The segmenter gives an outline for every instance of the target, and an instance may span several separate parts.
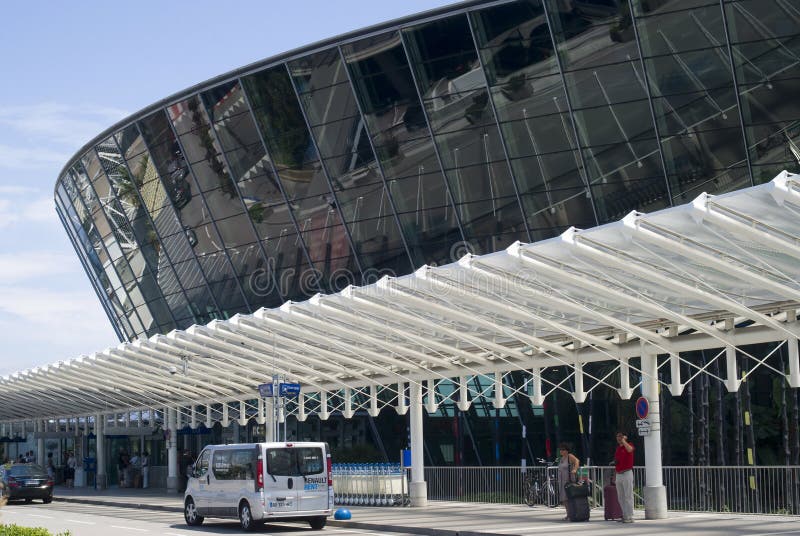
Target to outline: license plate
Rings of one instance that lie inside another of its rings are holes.
[[[38,481],[34,480],[29,480],[25,481],[25,483],[26,486],[36,486],[38,485]]]

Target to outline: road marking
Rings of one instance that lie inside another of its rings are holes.
[[[78,520],[69,519],[65,519],[65,521],[70,522],[88,525],[94,525],[97,523],[93,522],[90,522]]]
[[[112,528],[117,528],[126,530],[130,530],[142,532],[148,532],[148,529],[137,528],[133,527],[125,526],[121,526],[111,525]]]
[[[35,514],[27,514],[31,517],[43,518],[47,519],[51,519],[54,517],[52,516],[41,515]]]

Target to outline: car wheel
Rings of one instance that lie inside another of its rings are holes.
[[[42,499],[43,503],[46,504],[47,504],[51,503],[53,499],[52,496],[50,497],[46,497]]]
[[[324,528],[326,524],[327,518],[324,516],[317,516],[309,519],[309,523],[312,530],[320,530]]]
[[[239,517],[240,523],[242,530],[246,531],[250,531],[254,529],[256,525],[252,517],[252,514],[249,503],[246,501],[242,501],[239,508]]]
[[[24,501],[25,504],[29,504],[33,502],[31,501],[34,499],[29,498],[25,498]]]
[[[195,504],[190,497],[185,503],[184,511],[184,515],[187,525],[192,526],[198,526],[202,524],[204,520],[204,517],[199,515],[197,510]]]

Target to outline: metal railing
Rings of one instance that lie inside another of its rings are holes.
[[[681,467],[663,467],[663,479],[667,492],[667,503],[670,510],[800,515],[800,466],[747,467],[743,466]],[[490,503],[542,505],[552,507],[560,505],[556,467],[506,467],[425,467],[425,474],[429,500],[439,500]],[[592,488],[590,503],[595,507],[603,506],[603,487],[611,481],[614,471],[612,467],[593,466],[581,468],[580,478],[588,480]],[[643,508],[642,490],[645,485],[645,467],[635,467],[634,472],[635,508]]]

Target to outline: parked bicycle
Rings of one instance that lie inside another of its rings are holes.
[[[544,505],[552,508],[559,505],[557,486],[556,471],[550,468],[556,467],[554,462],[549,462],[542,458],[535,459],[541,466],[530,468],[525,471],[523,483],[523,498],[527,506]]]

